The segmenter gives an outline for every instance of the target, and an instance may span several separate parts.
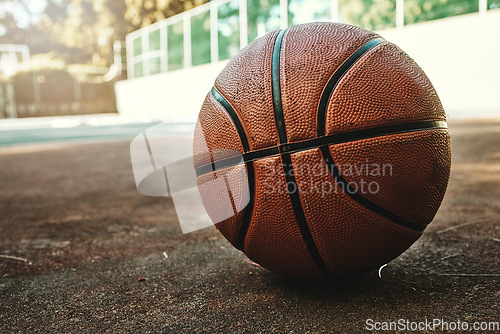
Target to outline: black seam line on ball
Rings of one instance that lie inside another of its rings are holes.
[[[280,143],[282,144],[287,142],[287,137],[284,118],[282,103],[280,81],[280,57],[282,40],[285,33],[287,29],[285,29],[280,31],[276,38],[274,45],[272,57],[271,75],[272,87],[272,91],[273,107],[276,124],[277,129]]]
[[[272,57],[271,72],[272,87],[273,109],[279,136],[281,142],[286,142],[286,134],[282,109],[281,95],[281,91],[279,79],[279,72],[280,64],[279,60],[280,54],[281,42],[286,29],[279,32],[276,38],[274,45]],[[250,198],[247,207],[251,209],[245,211],[241,226],[238,232],[237,248],[244,251],[244,246],[251,219],[253,212],[255,192],[255,185],[253,163],[250,159],[249,161],[245,161],[247,168],[247,173],[250,190]],[[278,119],[279,115],[281,117],[279,122]]]
[[[280,82],[280,71],[281,67],[280,60],[281,48],[283,37],[286,32],[286,28],[277,35],[274,45],[272,57],[271,77],[272,79],[272,90],[273,108],[276,126],[278,131],[279,141],[282,146],[288,142],[283,111]],[[313,261],[321,272],[327,277],[331,276],[330,272],[323,261],[312,236],[303,209],[298,192],[288,190],[293,209],[302,238],[304,241]],[[281,156],[287,184],[294,184],[296,188],[297,186],[293,171],[290,154],[282,151],[278,149]]]
[[[243,147],[245,152],[247,152],[250,150],[248,140],[244,129],[239,117],[233,108],[229,103],[214,86],[211,91],[211,93],[214,98],[226,111],[228,115],[231,119],[237,131],[241,141]]]
[[[249,201],[244,212],[242,222],[240,228],[238,232],[238,238],[236,242],[236,246],[239,250],[244,251],[244,245],[253,212],[254,204],[255,185],[254,174],[253,161],[249,161],[245,163],[247,168],[248,183],[249,191]]]
[[[244,243],[253,211],[253,207],[255,192],[255,186],[253,162],[249,161],[246,162],[249,191],[249,202],[245,208],[245,212],[244,212],[236,243],[236,247],[240,250],[244,251]],[[241,122],[236,112],[229,103],[214,86],[211,91],[211,93],[214,98],[225,110],[231,119],[235,127],[236,128],[245,152],[249,152],[249,146],[247,137]],[[214,162],[210,166],[211,172],[212,172],[222,168],[220,167],[216,169]],[[241,157],[236,157],[237,161],[234,165],[241,161]],[[197,177],[202,174],[197,173]]]
[[[324,136],[326,131],[325,127],[326,121],[326,110],[332,94],[336,87],[338,83],[349,69],[353,66],[355,62],[359,60],[364,54],[377,45],[385,41],[381,38],[377,38],[367,43],[360,48],[345,61],[335,72],[328,82],[321,96],[320,101],[318,108],[317,119],[317,132],[318,136]]]
[[[300,231],[302,237],[305,243],[311,257],[318,268],[326,277],[332,277],[332,274],[324,262],[318,250],[307,222],[300,198],[296,180],[293,171],[292,161],[289,152],[281,155],[282,162],[287,186],[287,190],[289,194]],[[294,185],[293,189],[289,189],[289,185]]]
[[[416,223],[400,216],[386,209],[371,201],[357,192],[345,179],[341,174],[330,153],[329,147],[323,145],[320,149],[328,169],[337,183],[341,184],[345,194],[361,205],[373,212],[401,226],[414,231],[422,232],[426,227],[425,225]]]
[[[288,143],[273,147],[247,152],[243,154],[243,162],[253,161],[258,159],[276,155],[282,153],[292,153],[328,145],[337,144],[365,139],[388,135],[433,129],[447,129],[447,125],[446,121],[438,120],[429,120],[425,121],[419,121],[366,129],[330,135],[298,142]],[[225,158],[217,162],[218,169],[234,166],[241,162],[241,156]],[[212,164],[209,164],[198,167],[196,170],[197,177],[213,171]]]

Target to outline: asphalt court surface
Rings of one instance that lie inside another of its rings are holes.
[[[438,214],[419,240],[406,252],[381,270],[381,278],[376,270],[353,279],[325,283],[298,281],[277,275],[255,265],[226,241],[214,227],[182,235],[172,203],[169,199],[143,196],[136,191],[129,154],[129,145],[134,131],[103,141],[86,142],[61,140],[46,144],[12,146],[0,148],[0,307],[0,332],[260,332],[362,332],[367,330],[367,323],[403,320],[414,322],[437,319],[450,322],[499,322],[500,306],[500,120],[457,120],[449,122],[452,139],[452,171],[448,190]]]

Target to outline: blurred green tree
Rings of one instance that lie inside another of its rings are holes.
[[[187,0],[183,1],[169,0],[127,0],[123,1],[109,0],[9,0],[0,2],[0,43],[28,44],[31,54],[50,53],[68,63],[92,63],[96,65],[108,65],[112,62],[113,44],[114,40],[124,40],[127,33],[142,27],[192,8],[205,2],[205,0]]]
[[[432,20],[457,15],[475,12],[479,11],[479,1],[475,0],[405,0],[405,8],[404,12],[405,20],[405,24],[409,24]]]
[[[125,18],[134,31],[139,28],[144,27],[156,22],[198,6],[207,2],[207,0],[181,0],[183,1],[175,0],[125,0],[126,7]],[[112,2],[112,0],[107,0]]]
[[[341,21],[345,23],[356,25],[372,30],[381,29],[395,26],[395,0],[339,0],[339,12]],[[430,0],[433,1],[440,1],[438,0]]]

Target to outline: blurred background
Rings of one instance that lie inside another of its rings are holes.
[[[450,117],[465,117],[500,113],[500,100],[496,95],[500,88],[499,42],[500,22],[500,0],[247,0],[187,1],[165,0],[2,0],[0,4],[0,118],[13,119],[30,117],[118,113],[115,117],[95,118],[88,124],[116,122],[153,121],[159,120],[194,121],[205,94],[229,58],[257,37],[279,28],[312,21],[328,21],[348,23],[379,32],[383,37],[396,43],[419,63],[434,84]],[[86,118],[55,123],[61,125],[80,125]],[[3,130],[22,123],[3,122]]]

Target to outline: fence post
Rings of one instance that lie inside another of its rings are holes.
[[[479,13],[482,13],[483,14],[487,12],[487,6],[488,8],[487,1],[488,0],[479,0]]]
[[[121,74],[123,70],[123,63],[122,54],[121,49],[122,51],[122,45],[121,41],[117,40],[116,39],[113,43],[113,51],[114,55],[113,60],[114,63],[118,68],[119,73]]]
[[[6,99],[4,98],[4,94],[3,89],[4,91],[4,86],[1,82],[0,85],[0,119],[5,118],[6,113],[5,108],[6,110]]]
[[[245,0],[240,0],[239,3],[239,9],[240,31],[240,50],[248,44],[248,37],[247,28],[248,30],[247,21],[247,1]]]
[[[184,17],[183,18],[183,28],[184,60],[184,68],[192,67],[191,66],[192,61],[191,56],[191,17],[190,13],[186,12]]]
[[[131,79],[135,77],[135,73],[134,72],[135,70],[134,65],[132,61],[134,55],[133,54],[133,41],[131,37],[131,35],[127,35],[125,41],[126,45],[126,49],[127,75],[127,79]]]
[[[16,105],[14,88],[12,84],[11,83],[7,83],[5,87],[5,91],[6,99],[5,107],[6,115],[11,118],[17,118],[17,110]]]
[[[396,27],[399,28],[403,27],[404,25],[404,0],[396,0]]]
[[[280,28],[283,29],[288,27],[288,0],[280,0]]]
[[[330,18],[332,22],[339,22],[339,7],[338,0],[331,0],[330,3],[330,13],[331,17]]]
[[[149,49],[149,29],[146,28],[141,30],[141,43],[142,51],[140,55],[140,57],[142,61],[142,66],[143,72],[142,76],[147,76],[150,74]],[[144,56],[147,55],[147,57]]]
[[[37,72],[33,72],[32,76],[33,80],[33,96],[35,108],[35,112],[41,112],[42,108],[41,87],[40,78],[40,74]]]
[[[163,24],[161,24],[159,28],[160,40],[160,48],[161,52],[160,59],[160,64],[161,72],[166,72],[168,69],[168,56],[167,31],[167,25]]]
[[[212,1],[210,7],[210,44],[211,62],[217,62],[219,54],[218,53],[218,1]]]

